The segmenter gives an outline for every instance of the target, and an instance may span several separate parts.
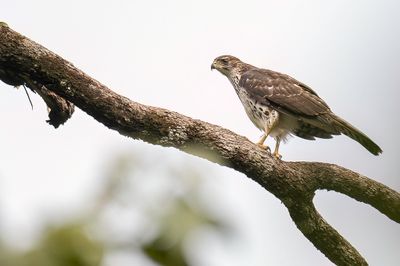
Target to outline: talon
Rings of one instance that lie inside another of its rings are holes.
[[[276,159],[281,160],[282,157],[283,156],[278,153],[273,153],[273,155]]]
[[[268,153],[271,153],[271,150],[269,146],[265,146],[265,150],[266,149]]]
[[[271,153],[271,150],[269,146],[258,143],[257,142],[257,146],[258,146],[263,149],[267,150],[267,152]]]

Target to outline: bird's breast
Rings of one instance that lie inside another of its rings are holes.
[[[270,135],[275,138],[279,138],[285,140],[298,126],[298,121],[294,117],[280,112],[273,108],[272,106],[264,104],[260,102],[256,99],[252,97],[243,89],[237,86],[235,89],[238,96],[243,105],[247,115],[256,127],[263,131],[264,131],[268,128],[272,128]]]
[[[237,88],[239,89],[236,89],[237,94],[248,116],[255,126],[261,130],[264,130],[265,128],[266,121],[269,120],[272,115],[279,115],[272,108],[264,104],[262,104],[254,98],[250,97],[247,92],[243,89],[241,88]]]

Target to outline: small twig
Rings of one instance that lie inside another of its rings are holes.
[[[23,87],[27,96],[29,101],[32,108],[33,111],[33,104],[27,91],[27,89],[25,85],[23,85]]]

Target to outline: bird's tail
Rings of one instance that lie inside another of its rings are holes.
[[[331,120],[333,125],[337,130],[358,142],[359,143],[363,146],[370,152],[375,155],[380,155],[378,154],[382,153],[382,149],[367,136],[349,123],[337,116],[333,114],[331,114]]]

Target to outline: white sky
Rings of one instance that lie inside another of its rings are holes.
[[[168,108],[230,129],[255,141],[261,135],[247,117],[229,82],[219,73],[210,71],[211,60],[222,54],[232,54],[251,64],[289,74],[312,87],[330,105],[334,112],[362,130],[381,146],[384,152],[380,157],[372,156],[357,143],[343,136],[312,142],[294,138],[280,148],[285,160],[321,161],[335,163],[364,174],[395,189],[400,190],[399,166],[400,148],[397,134],[400,128],[399,114],[400,22],[398,1],[200,1],[44,1],[22,1],[14,0],[1,3],[0,20],[7,22],[12,28],[60,55],[90,75],[119,93],[141,103]],[[102,164],[121,151],[145,151],[170,158],[188,157],[208,173],[215,173],[210,179],[221,185],[211,190],[212,196],[233,203],[238,221],[248,228],[248,240],[243,248],[218,246],[212,250],[214,265],[329,265],[329,261],[310,244],[295,228],[282,204],[258,185],[239,173],[175,151],[127,139],[107,129],[79,110],[65,125],[55,130],[44,122],[47,118],[45,107],[37,95],[33,97],[35,111],[31,111],[24,92],[0,83],[0,96],[0,230],[16,242],[42,221],[42,217],[63,212],[72,213],[89,197],[103,169]],[[357,248],[372,265],[398,265],[400,258],[400,226],[369,207],[336,193],[319,192],[316,205],[325,218]]]

